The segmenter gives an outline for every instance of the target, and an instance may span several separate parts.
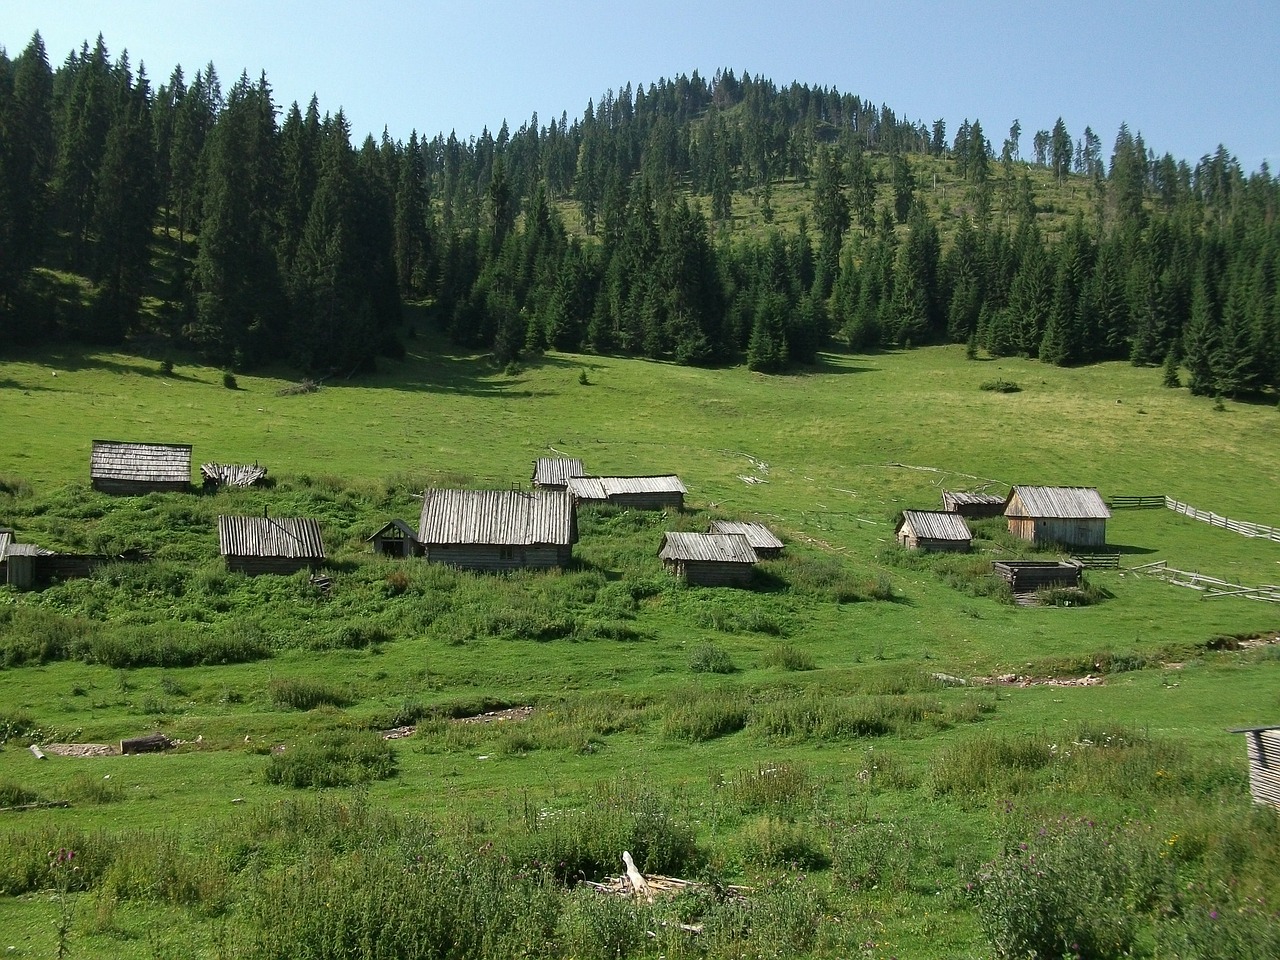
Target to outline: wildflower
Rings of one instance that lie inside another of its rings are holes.
[[[1215,921],[1219,918],[1219,914],[1217,910],[1210,910],[1209,916],[1211,920]]]

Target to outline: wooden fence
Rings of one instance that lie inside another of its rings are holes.
[[[1163,495],[1154,495],[1150,496],[1114,496],[1109,499],[1110,506],[1114,509],[1141,509],[1162,508],[1166,506],[1167,497]]]
[[[1131,568],[1131,572],[1147,574],[1173,584],[1201,591],[1205,600],[1233,596],[1280,603],[1280,585],[1264,585],[1249,587],[1236,584],[1195,572],[1185,571],[1169,567],[1165,561],[1157,561]]]
[[[1163,499],[1166,507],[1175,512],[1212,525],[1223,528],[1247,537],[1269,539],[1280,543],[1280,528],[1243,521],[1234,520],[1206,511],[1200,510],[1167,496]]]

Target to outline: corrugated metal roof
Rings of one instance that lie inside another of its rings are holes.
[[[715,533],[668,532],[663,535],[658,556],[664,560],[728,562],[753,564],[758,560],[757,555],[744,535]]]
[[[1005,512],[1006,516],[1038,518],[1080,519],[1111,518],[1111,512],[1094,487],[1014,486],[1009,494]]]
[[[785,546],[780,539],[762,523],[722,520],[715,520],[711,523],[709,532],[713,533],[742,535],[746,537],[749,544],[755,549],[781,549]]]
[[[907,510],[903,512],[903,519],[898,528],[899,533],[906,526],[919,539],[951,541],[972,541],[972,534],[963,517],[955,513],[939,511],[925,511]]]
[[[219,516],[218,521],[220,552],[222,556],[249,557],[272,557],[302,559],[323,559],[325,555],[318,521],[310,518]]]
[[[91,479],[176,483],[191,483],[191,445],[138,443],[94,440],[91,457]]]
[[[417,538],[424,544],[567,545],[574,540],[573,503],[569,492],[558,490],[426,490]]]
[[[538,458],[535,462],[535,466],[532,482],[536,485],[542,486],[551,485],[562,486],[569,478],[584,476],[586,472],[581,459],[573,458]]]

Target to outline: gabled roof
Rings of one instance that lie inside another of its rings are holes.
[[[582,499],[606,499],[611,496],[656,493],[672,493],[687,494],[687,490],[677,475],[659,475],[655,476],[607,477],[570,477],[567,482],[567,488],[574,495]]]
[[[668,532],[663,535],[658,556],[664,560],[721,562],[753,564],[759,559],[745,536],[738,534],[675,532]]]
[[[91,480],[114,480],[165,483],[191,483],[191,445],[159,444],[94,440],[91,457]]]
[[[1066,519],[1105,519],[1111,517],[1111,512],[1094,487],[1013,486],[1006,502],[1005,516],[1019,517]]]
[[[784,544],[769,528],[762,524],[754,522],[719,520],[712,520],[709,533],[730,534],[744,535],[753,549],[769,549],[778,550],[783,548]]]
[[[0,529],[0,561],[3,561],[10,546],[14,542],[14,534],[12,529]]]
[[[323,559],[325,555],[318,521],[310,518],[219,516],[218,523],[220,552],[222,556],[287,558],[296,559]]]
[[[408,539],[417,540],[417,532],[403,520],[397,519],[392,519],[381,527],[373,534],[364,541],[370,542],[391,529],[396,529],[403,536]]]
[[[538,458],[535,462],[535,467],[532,481],[536,486],[563,485],[569,478],[584,476],[586,472],[581,459],[573,458]]]
[[[1005,503],[1008,498],[999,495],[975,492],[953,491],[943,491],[943,504],[950,503],[957,506],[972,505],[992,505]]]
[[[968,542],[972,540],[972,534],[965,520],[961,515],[952,512],[906,510],[895,532],[899,532],[905,527],[909,527],[912,533],[919,539]]]
[[[474,490],[425,490],[418,534],[419,541],[425,544],[570,545],[575,538],[573,501],[566,490]]]

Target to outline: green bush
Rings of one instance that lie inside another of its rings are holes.
[[[0,808],[14,807],[37,802],[41,799],[37,793],[12,782],[0,781]]]
[[[690,654],[689,667],[693,672],[704,673],[728,674],[735,672],[737,668],[726,650],[708,641],[697,644]]]
[[[999,378],[985,381],[981,383],[979,389],[983,391],[1005,393],[1015,393],[1021,391],[1021,387],[1015,382]]]
[[[267,782],[294,788],[340,787],[386,779],[395,775],[397,766],[395,754],[389,743],[376,734],[364,732],[330,731],[289,747],[270,758],[266,773]]]
[[[764,816],[747,825],[740,838],[742,856],[746,862],[766,869],[783,868],[811,870],[826,867],[829,863],[829,858],[808,827],[772,816]]]
[[[870,820],[857,822],[832,824],[830,842],[832,876],[839,884],[855,890],[865,890],[885,886],[898,890],[907,889],[911,865],[914,859],[918,828],[911,824],[900,825],[891,821]]]
[[[816,786],[806,766],[785,761],[760,765],[740,772],[727,783],[725,790],[731,802],[745,814],[773,810],[798,810],[812,805],[816,796]]]
[[[320,706],[346,707],[351,704],[352,698],[349,692],[322,681],[299,678],[277,678],[268,683],[268,693],[273,703],[280,708],[303,710],[310,710]]]
[[[746,696],[739,691],[694,689],[677,692],[670,697],[663,718],[663,735],[670,738],[694,742],[706,741],[737,732],[746,724],[749,708]]]
[[[778,668],[789,671],[807,671],[814,670],[816,666],[811,654],[790,644],[782,644],[771,649],[763,659],[763,665]]]

